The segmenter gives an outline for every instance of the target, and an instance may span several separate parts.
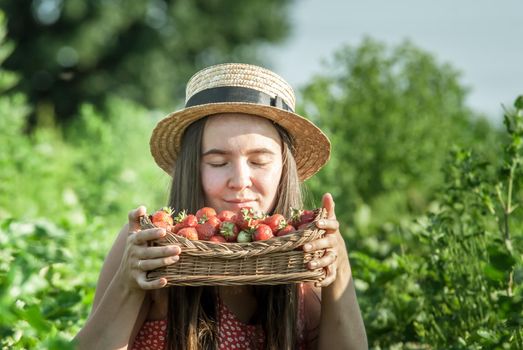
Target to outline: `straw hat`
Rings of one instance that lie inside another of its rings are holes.
[[[175,162],[181,147],[181,142],[184,131],[193,122],[206,116],[210,116],[221,113],[242,113],[266,118],[278,124],[288,131],[293,140],[294,146],[293,154],[296,161],[298,174],[301,181],[306,180],[318,171],[328,160],[330,156],[330,142],[324,133],[312,123],[294,112],[295,104],[294,92],[288,83],[275,73],[260,67],[246,64],[228,63],[208,67],[196,73],[188,82],[186,92],[185,108],[171,113],[159,122],[153,131],[150,141],[151,152],[156,162],[163,170],[172,176]]]

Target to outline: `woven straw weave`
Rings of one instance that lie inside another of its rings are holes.
[[[326,217],[326,209],[317,209],[316,219],[304,229],[285,236],[273,238],[269,240],[246,243],[216,243],[205,241],[192,241],[180,236],[168,232],[167,236],[154,243],[161,246],[175,244],[180,246],[182,250],[179,261],[171,265],[149,272],[147,278],[152,280],[162,277],[166,278],[169,285],[192,286],[219,285],[270,285],[321,281],[325,276],[324,269],[308,270],[307,263],[322,256],[325,251],[304,252],[301,247],[306,243],[317,239],[323,236],[324,232],[316,227],[315,222],[320,219]],[[141,224],[143,229],[154,227],[147,217],[142,217]]]
[[[305,181],[318,171],[330,159],[330,142],[326,135],[310,121],[296,113],[275,107],[262,104],[242,102],[221,102],[192,106],[170,113],[156,125],[151,136],[150,143],[151,153],[156,163],[167,173],[173,176],[175,163],[179,153],[184,132],[189,125],[203,117],[231,113],[244,116],[259,116],[270,120],[278,124],[288,131],[293,141],[293,153],[296,163],[299,180]],[[203,90],[224,86],[232,86],[250,88],[264,93],[273,97],[278,96],[290,107],[294,109],[295,103],[295,95],[290,85],[278,75],[264,68],[246,64],[229,63],[209,67],[198,72],[188,82],[186,90],[186,101],[190,99],[193,95]]]
[[[215,65],[201,70],[191,77],[187,84],[186,91],[186,102],[194,95],[199,92],[206,89],[224,86],[236,86],[249,88],[264,92],[272,97],[279,96],[286,102],[288,106],[295,110],[295,95],[291,86],[281,77],[275,73],[267,69],[249,64],[230,63]]]

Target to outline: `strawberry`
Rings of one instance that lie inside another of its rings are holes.
[[[296,230],[293,225],[287,224],[284,228],[280,229],[276,234],[278,237],[293,233],[293,232],[297,231]]]
[[[263,220],[263,224],[264,224],[268,225],[271,229],[274,234],[287,225],[287,223],[283,215],[279,214],[274,214],[270,216],[269,216]]]
[[[227,242],[225,238],[223,236],[219,235],[215,235],[210,237],[209,242],[220,243],[225,243]]]
[[[209,222],[206,222],[202,224],[197,224],[195,228],[197,232],[198,238],[200,240],[209,240],[212,236],[216,234],[217,232],[216,228],[212,226]]]
[[[259,224],[255,229],[252,235],[253,240],[257,241],[270,239],[274,236],[272,230],[268,225],[264,224]]]
[[[221,222],[216,215],[212,217],[208,218],[206,222],[207,223],[211,225],[213,227],[218,231],[219,231],[219,226],[221,223]]]
[[[312,210],[301,210],[293,208],[291,208],[292,210],[291,222],[290,222],[296,229],[304,224],[314,221],[316,215],[314,211]]]
[[[171,232],[176,234],[179,230],[185,227],[183,223],[177,223],[173,226],[171,226],[171,230],[170,230]]]
[[[243,230],[238,233],[237,240],[238,243],[247,243],[252,241],[252,233],[248,231],[244,230]]]
[[[193,227],[184,227],[177,232],[177,234],[186,238],[190,240],[198,240],[198,234],[197,230]]]
[[[316,216],[316,213],[312,210],[304,210],[301,215],[300,218],[301,225],[302,224],[313,222]]]
[[[224,221],[231,221],[232,219],[236,214],[234,211],[226,210],[222,210],[217,216],[218,219],[223,222]]]
[[[173,225],[172,210],[170,207],[165,207],[161,209],[152,214],[150,218],[153,224],[154,225],[158,227],[168,228],[168,226]]]
[[[216,216],[216,212],[214,208],[208,207],[203,207],[197,211],[195,215],[198,220],[198,222],[205,221],[210,218]]]
[[[187,214],[185,210],[183,210],[176,216],[175,220],[177,223],[181,223],[184,227],[195,227],[198,223],[196,216],[191,214]]]
[[[241,209],[235,217],[235,222],[238,227],[242,230],[246,230],[254,228],[264,219],[260,214],[255,212],[252,208],[246,207]]]
[[[183,221],[182,223],[186,226],[184,227],[195,227],[198,223],[198,221],[195,215],[189,214]]]
[[[232,222],[228,221],[225,221],[220,224],[220,234],[229,242],[234,242],[238,239],[237,238],[239,231],[238,227]]]

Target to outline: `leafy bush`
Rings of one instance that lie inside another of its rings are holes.
[[[168,177],[154,166],[147,147],[147,138],[154,121],[142,110],[127,101],[111,100],[109,119],[101,117],[90,105],[83,106],[80,121],[63,132],[53,129],[41,129],[30,135],[23,130],[26,107],[22,96],[17,95],[12,97],[0,97],[0,111],[2,115],[0,129],[0,281],[0,343],[3,348],[67,349],[66,345],[86,319],[93,298],[97,278],[104,258],[119,229],[127,220],[127,211],[140,204],[158,207],[163,205],[166,190],[162,191],[162,182],[167,187]]]
[[[338,218],[344,225],[357,289],[371,346],[376,349],[523,348],[522,337],[521,286],[522,266],[520,249],[523,229],[521,212],[513,211],[523,198],[521,189],[522,99],[517,100],[514,111],[508,111],[505,120],[508,133],[502,133],[465,106],[466,90],[459,82],[459,73],[448,65],[438,63],[433,56],[407,43],[391,49],[369,38],[356,48],[347,47],[339,51],[323,73],[315,77],[303,90],[303,111],[326,131],[334,146],[330,164],[308,183],[313,199],[325,191],[332,192],[336,201]]]
[[[370,38],[357,47],[345,47],[338,51],[323,73],[315,77],[303,90],[303,111],[324,129],[332,141],[333,152],[329,165],[310,181],[309,186],[316,199],[325,188],[333,193],[341,219],[350,229],[348,233],[352,239],[352,247],[387,256],[392,248],[382,244],[376,244],[376,240],[396,246],[402,240],[390,230],[398,223],[408,223],[412,218],[425,212],[431,206],[434,191],[443,183],[442,166],[453,143],[476,149],[493,150],[499,138],[494,128],[465,106],[466,90],[459,81],[459,73],[449,65],[437,62],[433,56],[409,43],[390,48]]]
[[[76,236],[47,220],[19,221],[12,219],[0,220],[0,315],[0,343],[3,349],[11,348],[67,349],[69,340],[79,328],[79,321],[84,320],[94,297],[94,285],[105,254],[96,240],[89,239],[94,231],[109,234],[101,224],[86,226]],[[89,259],[78,259],[83,256],[89,256]]]
[[[437,347],[444,347],[450,344],[463,349],[502,348],[523,348],[523,248],[523,215],[514,211],[521,204],[523,169],[523,95],[516,100],[514,111],[506,111],[505,123],[509,139],[499,163],[490,164],[469,151],[458,150],[453,153],[452,162],[445,173],[446,185],[441,196],[441,208],[430,216],[417,236],[429,249],[422,272],[417,275],[424,296],[423,313],[415,325],[422,340]]]
[[[147,147],[149,135],[157,117],[132,102],[111,98],[104,117],[89,105],[84,105],[77,121],[63,129],[41,128],[30,134],[24,130],[29,109],[24,95],[5,93],[0,96],[0,346],[4,349],[67,349],[69,341],[85,321],[93,299],[96,282],[103,260],[120,227],[125,223],[128,210],[140,204],[162,206],[165,196],[161,183],[167,187],[168,179],[153,163]],[[7,91],[17,79],[15,75],[0,68],[0,91]],[[0,11],[0,61],[9,55],[12,46],[2,42],[4,36],[3,17]]]
[[[523,128],[523,97],[518,97],[513,111],[507,111],[505,122],[509,138],[499,161],[489,162],[481,155],[468,150],[456,148],[451,152],[443,172],[445,182],[435,195],[438,206],[419,218],[410,228],[414,241],[401,252],[381,261],[361,252],[352,255],[355,274],[362,280],[361,300],[371,343],[376,348],[394,348],[523,349],[523,244],[523,214],[515,211],[523,198],[522,184]]]

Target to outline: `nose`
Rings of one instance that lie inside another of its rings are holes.
[[[251,170],[249,166],[246,161],[239,161],[234,164],[231,172],[228,183],[229,188],[236,190],[241,190],[249,187],[252,185],[251,176]]]

